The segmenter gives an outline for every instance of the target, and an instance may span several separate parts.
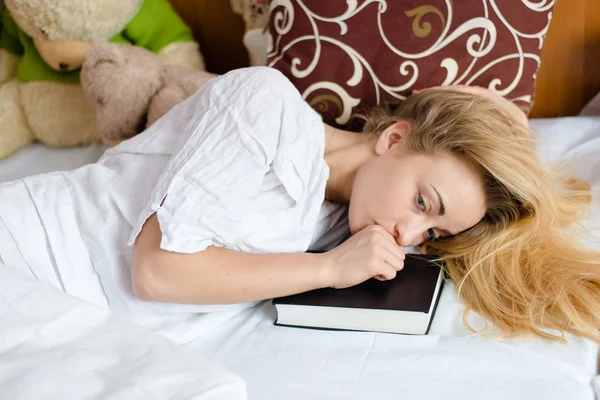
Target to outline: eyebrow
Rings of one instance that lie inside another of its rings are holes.
[[[440,206],[439,211],[439,215],[441,216],[445,215],[445,206],[442,198],[440,194],[437,190],[433,184],[431,184],[431,186],[437,195]]]
[[[441,216],[445,215],[445,206],[442,197],[433,184],[431,184],[431,186],[437,195],[440,206],[439,209],[439,215]],[[441,229],[437,228],[438,231],[444,235],[444,237],[449,237],[454,235],[449,231],[444,229]]]

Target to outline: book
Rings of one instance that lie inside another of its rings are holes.
[[[352,287],[342,289],[326,288],[274,299],[272,299],[277,311],[276,325],[327,329],[369,331],[405,334],[427,334],[429,330],[442,290],[444,281],[443,270],[438,262],[434,262],[431,256],[411,254],[406,256],[403,268],[394,279],[387,281],[371,279]]]

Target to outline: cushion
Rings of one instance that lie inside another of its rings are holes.
[[[554,2],[521,0],[490,2],[478,0],[463,0],[459,2],[431,0],[425,4],[419,0],[382,0],[350,2],[314,0],[274,0],[271,4],[269,23],[268,65],[281,71],[292,81],[312,107],[322,114],[325,122],[349,129],[359,129],[351,120],[352,115],[382,102],[404,100],[413,90],[439,85],[467,84],[486,87],[513,101],[527,114],[533,104],[535,76],[540,64],[540,55],[544,38],[549,25]]]

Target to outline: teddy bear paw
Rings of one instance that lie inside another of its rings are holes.
[[[11,155],[20,149],[30,144],[34,139],[34,135],[29,127],[23,110],[21,106],[19,84],[16,80],[13,80],[0,85],[0,159],[3,159]]]

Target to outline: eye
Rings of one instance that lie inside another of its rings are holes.
[[[425,239],[428,240],[435,240],[437,239],[435,233],[434,229],[430,228],[425,233]]]
[[[44,36],[48,36],[48,34],[46,30],[42,28],[39,30]]]
[[[422,195],[421,193],[418,193],[417,198],[417,206],[423,211],[427,210],[426,209],[426,206]]]

